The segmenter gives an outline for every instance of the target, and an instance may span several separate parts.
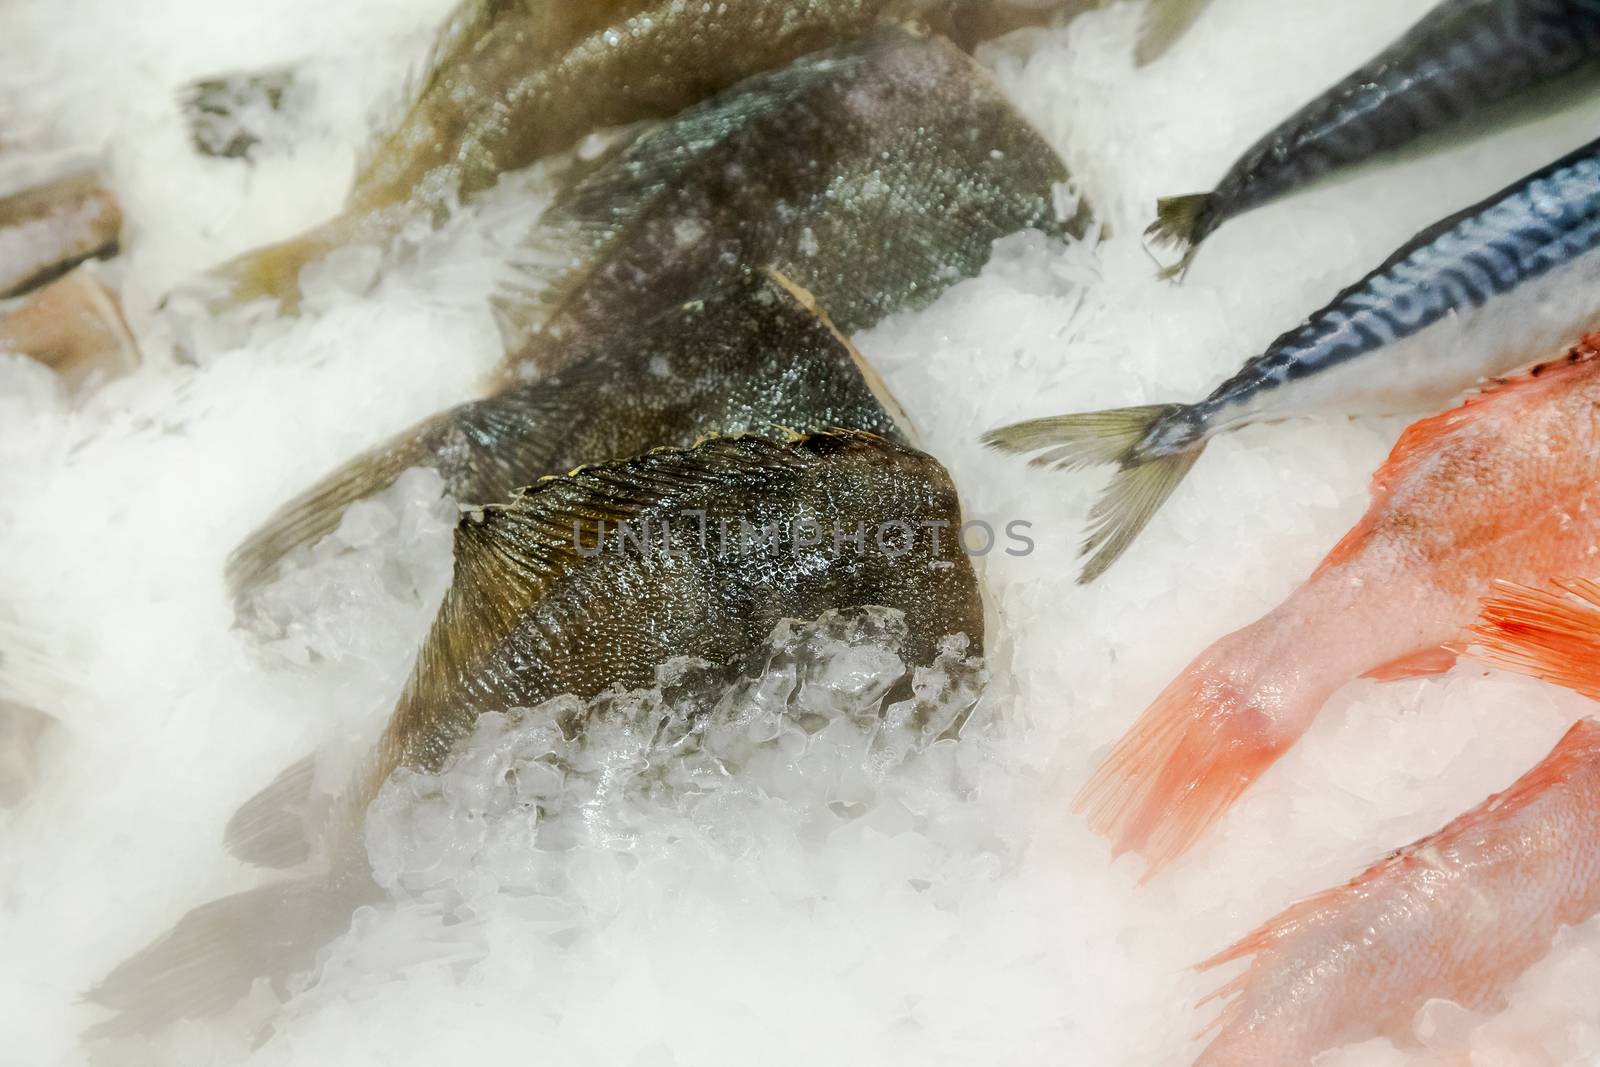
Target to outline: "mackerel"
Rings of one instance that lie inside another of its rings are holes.
[[[1313,100],[1255,144],[1237,160],[1212,192],[1163,199],[1158,205],[1158,217],[1147,233],[1155,243],[1185,248],[1184,258],[1165,274],[1178,276],[1188,267],[1202,241],[1229,220],[1339,171],[1390,153],[1428,135],[1473,121],[1475,130],[1487,130],[1486,112],[1570,76],[1600,77],[1600,0],[1445,0],[1388,49]]]
[[[985,442],[1016,454],[1041,451],[1034,464],[1069,469],[1105,464],[1119,468],[1106,495],[1094,508],[1083,553],[1091,556],[1079,581],[1093,581],[1121,555],[1190,469],[1213,436],[1246,425],[1300,416],[1407,413],[1439,407],[1483,379],[1532,363],[1600,325],[1600,147],[1598,140],[1419,234],[1378,267],[1269,347],[1199,403],[1156,405],[1040,419],[993,431]]]

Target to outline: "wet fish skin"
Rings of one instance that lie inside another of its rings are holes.
[[[0,300],[21,295],[66,273],[85,260],[113,255],[117,250],[122,220],[121,208],[115,195],[94,173],[77,173],[0,199]]]
[[[1262,138],[1236,162],[1212,192],[1163,200],[1149,235],[1158,242],[1187,248],[1184,259],[1167,274],[1185,271],[1200,243],[1227,221],[1326,176],[1406,146],[1427,135],[1486,115],[1492,108],[1582,70],[1600,77],[1600,3],[1595,0],[1444,0],[1391,47],[1334,86]]]
[[[1158,405],[1037,420],[995,431],[986,440],[995,447],[1014,452],[1042,452],[1035,463],[1067,468],[1108,464],[1119,467],[1111,488],[1093,513],[1084,552],[1091,557],[1080,580],[1093,581],[1114,563],[1191,468],[1211,438],[1245,425],[1300,416],[1407,413],[1450,401],[1480,381],[1546,357],[1600,324],[1600,142],[1592,143],[1420,233],[1369,274],[1271,345],[1199,403]]]
[[[1513,784],[1437,832],[1391,854],[1348,884],[1297,903],[1227,950],[1201,965],[1205,970],[1250,957],[1249,969],[1212,995],[1225,1001],[1215,1037],[1197,1059],[1195,1067],[1265,1067],[1310,1062],[1322,1051],[1380,1036],[1409,1043],[1416,1014],[1430,998],[1444,999],[1481,1013],[1501,1009],[1512,981],[1547,952],[1558,930],[1600,913],[1600,723],[1588,718],[1573,726],[1547,757]]]
[[[180,1018],[224,1012],[260,977],[279,979],[313,964],[318,948],[347,927],[353,908],[382,896],[368,869],[361,833],[367,806],[396,767],[436,771],[479,716],[568,693],[589,699],[608,689],[652,686],[657,665],[686,655],[733,670],[786,618],[813,618],[831,610],[871,604],[901,611],[911,628],[903,653],[907,663],[931,663],[944,636],[966,634],[973,655],[983,653],[983,609],[974,574],[955,537],[961,510],[947,472],[926,455],[870,434],[842,432],[779,441],[755,436],[715,438],[688,450],[663,450],[541,481],[509,502],[464,515],[456,531],[455,577],[388,727],[364,772],[339,801],[325,839],[330,873],[261,887],[193,909],[173,930],[117,968],[88,998],[119,1013],[94,1027],[96,1037],[139,1032]],[[762,547],[722,551],[720,521],[787,528],[800,518],[866,527],[864,551],[784,537]],[[634,548],[582,554],[599,543],[600,525],[672,523],[679,531],[676,559]],[[889,557],[874,535],[879,524],[949,523],[943,537],[919,527],[909,554]],[[257,808],[252,821],[282,855],[299,854],[270,829],[271,814]],[[710,548],[696,545],[699,512],[705,514]],[[305,776],[293,767],[274,786]]]
[[[556,375],[442,412],[351,462],[279,510],[230,556],[227,577],[242,610],[253,591],[272,578],[285,555],[334,531],[346,506],[382,490],[413,466],[433,466],[442,475],[447,493],[461,504],[503,503],[515,489],[543,477],[664,447],[688,447],[704,437],[719,434],[857,429],[900,439],[903,416],[875,374],[805,294],[777,275],[750,273],[725,288],[671,310],[587,360]]]
[[[1151,875],[1185,852],[1248,786],[1300,739],[1335,692],[1361,675],[1385,680],[1446,671],[1479,610],[1479,599],[1500,579],[1532,585],[1585,569],[1600,533],[1600,337],[1592,336],[1562,360],[1538,368],[1408,429],[1374,477],[1371,507],[1304,584],[1264,618],[1212,644],[1159,696],[1085,785],[1076,805],[1119,852],[1140,852],[1149,862]]]
[[[505,382],[559,369],[705,287],[708,278],[726,277],[746,264],[771,266],[811,292],[844,334],[852,334],[894,312],[925,306],[949,285],[980,270],[995,240],[1026,228],[1079,235],[1090,221],[1086,204],[1065,224],[1057,219],[1053,191],[1069,177],[1058,156],[1017,113],[985,72],[947,41],[894,29],[801,60],[786,68],[756,78],[644,135],[563,195],[547,214],[541,252],[574,268],[557,270],[522,313],[539,328],[512,361]]]
[[[214,278],[228,289],[217,308],[266,298],[292,311],[297,303],[300,270],[343,244],[386,242],[418,219],[438,219],[500,178],[567,149],[593,131],[669,117],[757,73],[780,68],[801,57],[857,38],[886,23],[919,17],[966,40],[1047,21],[1061,11],[1086,7],[1084,0],[1007,3],[991,0],[725,0],[715,4],[684,4],[677,0],[582,0],[528,5],[504,0],[467,0],[448,23],[414,105],[377,147],[358,176],[345,212],[321,228],[226,263]]]

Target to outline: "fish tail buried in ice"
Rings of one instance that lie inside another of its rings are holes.
[[[1278,1067],[1311,1063],[1322,1051],[1381,1037],[1403,1044],[1414,1041],[1414,1017],[1430,999],[1449,1000],[1472,1012],[1503,1009],[1510,983],[1546,953],[1559,929],[1583,922],[1600,910],[1600,723],[1587,719],[1573,727],[1546,758],[1516,782],[1439,831],[1390,855],[1348,884],[1299,902],[1227,950],[1201,965],[1202,971],[1248,958],[1249,968],[1208,998],[1224,1000],[1223,1013],[1206,1028],[1218,1030],[1195,1067]]]
[[[1391,47],[1314,100],[1259,141],[1238,160],[1212,192],[1162,200],[1149,234],[1156,242],[1186,248],[1186,255],[1168,274],[1182,273],[1201,242],[1226,221],[1330,174],[1397,150],[1439,130],[1480,132],[1515,99],[1537,100],[1531,91],[1577,77],[1600,77],[1600,4],[1594,0],[1445,0]]]
[[[850,336],[893,313],[924,307],[950,286],[979,272],[997,239],[1031,227],[1053,234],[1081,234],[1090,217],[1086,207],[1065,223],[1057,218],[1055,192],[1069,177],[1059,157],[1011,104],[987,72],[945,40],[892,28],[755,78],[643,135],[560,197],[541,225],[534,262],[560,265],[531,272],[528,299],[510,292],[503,307],[533,335],[505,376],[508,382],[559,368],[746,264],[774,267],[811,292],[843,332]]]
[[[1545,365],[1408,429],[1374,477],[1370,509],[1304,584],[1264,618],[1214,643],[1161,694],[1086,784],[1077,801],[1095,830],[1110,837],[1117,852],[1141,852],[1153,873],[1188,849],[1258,777],[1307,731],[1327,700],[1343,685],[1363,675],[1384,680],[1442,672],[1454,662],[1450,645],[1464,637],[1477,615],[1479,599],[1497,579],[1537,583],[1584,566],[1600,527],[1600,357],[1591,340],[1557,363]]]
[[[1600,324],[1600,142],[1595,142],[1419,234],[1376,269],[1290,331],[1199,403],[1151,406],[1040,419],[994,431],[986,439],[991,446],[1015,453],[1038,453],[1035,464],[1065,468],[1114,464],[1113,486],[1093,513],[1083,581],[1096,579],[1121,555],[1193,465],[1211,437],[1242,426],[1300,416],[1409,413],[1438,408],[1479,382],[1543,359]]]
[[[980,34],[1047,20],[1059,10],[1083,7],[1077,0],[1011,3],[997,0],[809,0],[804,3],[734,0],[708,4],[666,0],[466,0],[445,25],[409,110],[382,136],[360,171],[342,215],[324,227],[224,265],[216,279],[228,289],[216,308],[263,298],[291,307],[298,296],[299,270],[345,242],[386,242],[407,226],[435,224],[454,208],[493,186],[502,174],[521,169],[568,149],[589,133],[667,118],[743,80],[823,49],[853,41],[886,22],[921,16],[952,32]]]
[[[383,490],[412,466],[432,466],[442,475],[446,491],[461,504],[505,502],[512,490],[545,476],[666,446],[685,447],[708,435],[843,428],[900,437],[904,417],[874,372],[820,312],[807,294],[776,274],[751,273],[734,279],[728,286],[669,310],[594,356],[562,372],[435,416],[348,464],[282,508],[236,550],[229,561],[228,580],[241,607],[276,574],[284,557],[334,531],[346,506]]]
[[[907,665],[929,666],[949,638],[964,637],[969,655],[983,652],[983,607],[974,570],[955,537],[961,510],[947,471],[923,454],[871,434],[842,432],[780,440],[751,436],[714,438],[688,450],[667,449],[541,481],[504,504],[466,513],[456,529],[454,578],[396,709],[367,766],[334,808],[318,848],[298,851],[331,857],[333,877],[268,886],[197,908],[168,934],[115,971],[90,997],[120,1012],[96,1031],[109,1034],[156,1027],[173,1018],[224,1011],[259,976],[280,980],[312,963],[316,947],[344,929],[354,905],[377,895],[361,838],[366,808],[396,768],[436,772],[483,713],[533,707],[567,693],[588,701],[605,691],[650,688],[660,665],[683,656],[703,662],[711,682],[746,668],[783,619],[811,620],[831,610],[876,606],[902,614],[908,627],[904,658]],[[284,843],[291,837],[258,805],[251,817],[260,839]],[[276,795],[294,794],[301,770],[294,767],[269,788]]]

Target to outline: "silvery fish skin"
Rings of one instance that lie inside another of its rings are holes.
[[[116,254],[123,215],[117,198],[94,173],[79,173],[0,199],[0,298],[16,297],[60,276],[85,260]]]
[[[420,219],[438,221],[457,204],[494,185],[500,176],[564,151],[592,132],[668,117],[753,75],[783,66],[812,52],[853,40],[886,23],[919,18],[967,43],[1089,6],[1082,0],[725,0],[707,4],[670,0],[466,0],[445,25],[411,107],[371,154],[340,217],[305,235],[246,255],[222,267],[217,278],[229,286],[224,304],[269,298],[289,309],[295,307],[300,269],[344,244],[383,242]]]
[[[550,377],[442,413],[351,462],[278,511],[230,557],[227,579],[243,607],[251,591],[272,578],[285,555],[334,531],[344,508],[389,486],[408,468],[430,465],[440,472],[450,497],[465,504],[497,503],[538,478],[667,446],[684,448],[709,435],[772,431],[778,427],[801,433],[834,428],[863,430],[898,439],[903,416],[870,367],[821,314],[809,296],[776,274],[747,274],[721,290],[672,309],[591,358]]]
[[[257,977],[280,978],[311,965],[318,948],[347,927],[353,907],[378,897],[360,836],[366,808],[395,769],[437,770],[484,712],[534,706],[563,693],[589,699],[607,690],[653,686],[656,666],[684,655],[732,672],[785,619],[813,619],[832,609],[875,605],[901,611],[911,628],[905,647],[906,663],[930,664],[944,637],[964,633],[974,656],[983,652],[983,610],[975,575],[956,538],[961,508],[946,471],[932,458],[873,435],[843,432],[778,441],[762,437],[716,438],[689,450],[664,450],[542,481],[509,502],[464,515],[456,531],[454,580],[391,721],[365,770],[338,804],[328,829],[329,874],[265,886],[196,908],[167,935],[116,969],[89,997],[121,1013],[94,1028],[97,1036],[151,1029],[181,1017],[219,1013],[245,994]],[[620,523],[654,538],[649,549],[622,539]],[[776,529],[778,537],[740,539],[744,529]],[[299,779],[293,769],[273,786],[291,788]],[[910,534],[893,531],[882,541],[881,530],[904,522]],[[661,531],[671,528],[670,556]],[[282,819],[300,821],[291,805]]]
[[[1069,177],[1058,156],[1013,108],[986,72],[946,40],[893,29],[757,77],[642,136],[559,198],[541,227],[541,258],[559,261],[520,311],[540,328],[515,357],[507,381],[556,370],[746,265],[773,267],[809,291],[843,332],[850,335],[895,312],[927,306],[948,286],[981,270],[995,240],[1026,228],[1079,234],[1089,221],[1086,205],[1066,224],[1056,218],[1055,188]]]
[[[1187,247],[1183,260],[1168,273],[1179,274],[1187,267],[1200,243],[1226,221],[1328,175],[1406,146],[1429,134],[1483,118],[1497,106],[1570,76],[1600,77],[1600,0],[1446,0],[1388,49],[1317,98],[1254,145],[1232,167],[1212,192],[1163,200],[1149,234],[1158,242]]]
[[[1190,469],[1212,436],[1247,424],[1307,415],[1417,412],[1442,405],[1480,381],[1545,357],[1600,326],[1600,144],[1599,140],[1422,232],[1369,275],[1347,289],[1198,403],[1156,405],[1037,420],[996,431],[986,439],[992,446],[1017,453],[1041,452],[1035,464],[1068,468],[1106,464],[1118,467],[1111,488],[1091,514],[1091,532],[1083,550],[1092,556],[1080,581],[1094,580],[1122,553]]]

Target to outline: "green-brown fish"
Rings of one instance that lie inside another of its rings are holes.
[[[719,0],[715,3],[686,3],[681,0],[466,0],[446,24],[413,104],[360,169],[345,210],[329,223],[298,237],[245,255],[220,269],[228,304],[268,298],[291,310],[298,301],[300,270],[335,248],[352,243],[386,242],[407,225],[441,219],[456,205],[493,186],[500,176],[566,150],[592,132],[671,116],[751,76],[781,67],[805,55],[858,38],[884,24],[919,19],[965,44],[1092,5],[1093,0]]]
[[[775,268],[810,292],[844,333],[852,334],[895,312],[925,306],[951,285],[980,271],[995,240],[1026,228],[1081,234],[1090,217],[1085,206],[1066,224],[1056,217],[1056,189],[1069,178],[1059,157],[1017,112],[985,71],[947,40],[891,28],[844,47],[810,55],[782,70],[758,76],[648,132],[576,184],[550,209],[540,230],[538,258],[571,265],[545,274],[528,316],[543,326],[515,358],[512,379],[565,366],[746,265]]]
[[[273,577],[283,556],[334,531],[345,507],[388,487],[411,467],[432,466],[441,474],[447,493],[462,504],[504,502],[516,488],[542,477],[667,446],[688,447],[704,436],[787,429],[801,433],[842,427],[897,437],[896,408],[871,369],[816,309],[809,296],[775,274],[746,274],[722,290],[674,308],[597,355],[559,373],[488,399],[464,404],[433,417],[349,463],[281,509],[233,553],[228,566],[229,584],[242,598]]]
[[[781,441],[755,436],[711,439],[690,450],[664,450],[542,481],[510,501],[465,514],[456,530],[455,577],[394,714],[365,770],[338,805],[325,842],[332,874],[263,887],[194,909],[169,934],[115,970],[90,998],[121,1012],[96,1032],[128,1032],[227,1009],[259,977],[280,978],[312,964],[317,948],[345,928],[354,904],[379,896],[366,863],[361,831],[366,808],[396,768],[437,771],[483,713],[538,705],[563,693],[589,699],[607,690],[652,686],[657,665],[684,655],[733,670],[786,618],[812,619],[831,609],[875,605],[901,611],[911,628],[904,659],[912,665],[932,662],[942,637],[964,633],[974,655],[983,651],[983,610],[974,573],[958,542],[959,502],[945,469],[926,455],[874,435],[842,432]]]

